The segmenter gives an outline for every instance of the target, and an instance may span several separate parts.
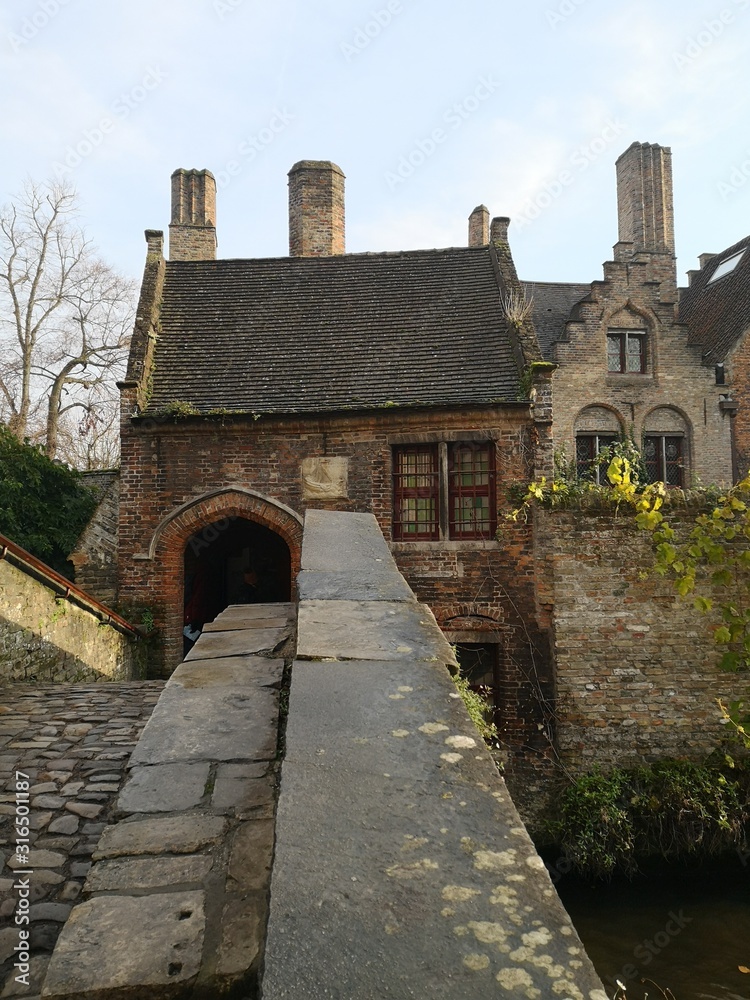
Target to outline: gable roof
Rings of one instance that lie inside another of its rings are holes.
[[[694,277],[689,287],[681,292],[679,308],[679,321],[688,325],[688,344],[701,346],[704,363],[711,364],[722,362],[739,338],[750,326],[750,235],[742,240],[713,257]],[[712,281],[713,274],[723,262],[742,251],[743,255],[734,270]]]
[[[519,372],[515,342],[503,316],[496,259],[488,247],[373,254],[167,263],[149,408],[156,411],[175,401],[187,402],[201,412],[217,409],[265,413],[304,413],[385,406],[452,405],[516,400],[519,392]]]
[[[565,330],[565,324],[570,317],[574,306],[591,293],[591,284],[540,282],[523,281],[522,285],[527,299],[533,302],[532,318],[543,355],[548,361],[552,355],[552,345],[563,338]]]

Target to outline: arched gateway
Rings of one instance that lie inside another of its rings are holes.
[[[155,562],[154,581],[163,596],[165,665],[169,672],[182,659],[186,596],[190,598],[199,573],[209,594],[205,609],[209,621],[230,603],[243,603],[247,600],[296,600],[296,579],[299,569],[302,538],[302,517],[286,505],[250,490],[237,487],[217,490],[182,504],[163,519],[152,535],[148,553],[140,557]]]

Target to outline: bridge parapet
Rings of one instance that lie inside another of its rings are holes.
[[[297,658],[293,666],[285,756],[282,768],[262,1000],[298,1000],[302,996],[356,1000],[419,997],[473,1000],[502,996],[580,1000],[606,1000],[606,995],[489,755],[471,722],[447,670],[454,657],[427,606],[418,604],[398,572],[373,516],[308,510],[303,539]]]

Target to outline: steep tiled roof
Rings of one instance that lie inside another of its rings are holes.
[[[714,257],[694,276],[690,286],[682,291],[679,309],[680,321],[688,324],[689,334],[688,344],[702,346],[705,364],[712,364],[723,361],[740,336],[750,327],[750,235]],[[711,278],[721,263],[743,251],[743,255],[738,264],[733,270],[712,282]]]
[[[519,375],[512,342],[500,308],[501,291],[488,247],[308,258],[168,262],[149,410],[157,410],[178,399],[204,411],[221,408],[229,410],[286,413],[397,405],[477,403],[517,399]]]
[[[548,360],[552,353],[551,345],[563,336],[565,324],[569,318],[574,305],[587,296],[592,289],[589,284],[540,282],[522,282],[527,300],[533,301],[532,317],[543,355]]]

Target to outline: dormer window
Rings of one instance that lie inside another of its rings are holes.
[[[607,336],[607,353],[608,373],[646,373],[646,336],[645,331],[631,330],[609,330]]]
[[[744,249],[721,262],[720,262],[707,282],[709,284],[730,273],[737,267],[744,253]]]

